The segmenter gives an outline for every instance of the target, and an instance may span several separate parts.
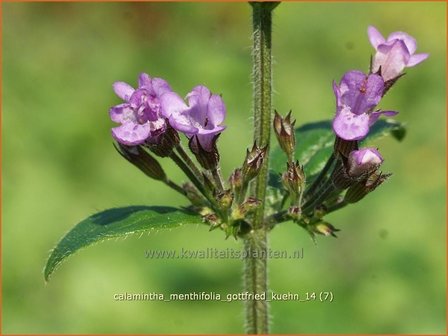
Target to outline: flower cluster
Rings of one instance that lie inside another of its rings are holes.
[[[222,179],[217,141],[225,126],[226,107],[221,96],[213,93],[204,85],[195,86],[183,99],[165,80],[142,73],[139,77],[137,89],[124,82],[113,83],[114,92],[124,101],[110,109],[110,118],[120,126],[112,128],[112,135],[116,142],[115,146],[120,155],[138,168],[150,178],[163,182],[189,199],[193,210],[200,213],[211,229],[222,228],[228,235],[240,236],[250,231],[255,212],[264,200],[257,199],[251,186],[266,164],[268,148],[253,144],[252,148],[247,150],[243,163],[233,171],[228,179]],[[290,111],[284,118],[275,110],[273,129],[281,149],[286,155],[287,160],[284,171],[277,177],[282,183],[273,182],[280,194],[272,196],[264,222],[268,228],[287,220],[292,220],[307,230],[313,238],[316,233],[334,237],[338,229],[322,219],[326,214],[360,200],[390,177],[379,170],[384,160],[377,148],[370,147],[360,148],[360,142],[367,137],[371,128],[381,116],[391,117],[397,115],[396,111],[378,109],[381,99],[403,74],[404,68],[414,66],[426,59],[429,54],[415,54],[417,41],[408,34],[394,31],[386,40],[372,25],[368,29],[368,37],[375,50],[368,74],[358,70],[350,70],[343,75],[339,82],[333,82],[333,89],[336,100],[335,115],[331,123],[335,136],[334,150],[323,168],[317,175],[306,176],[306,162],[300,162],[296,157],[296,143],[301,146],[301,138],[296,139],[295,122]],[[171,158],[191,181],[181,186],[170,180],[153,154],[157,156]],[[183,148],[179,133],[187,138],[190,154]]]
[[[362,140],[368,133],[370,128],[381,115],[394,116],[399,112],[374,110],[386,92],[402,74],[405,67],[412,67],[426,59],[429,54],[414,54],[416,50],[416,42],[413,37],[403,32],[395,32],[390,34],[386,41],[374,26],[369,26],[368,31],[370,42],[376,51],[371,67],[371,71],[368,75],[356,70],[348,71],[342,78],[339,84],[333,83],[333,88],[336,99],[336,116],[333,122],[333,128],[337,136],[346,140]]]
[[[109,110],[112,121],[122,124],[112,129],[112,135],[120,143],[126,145],[139,145],[144,143],[155,144],[169,126],[184,134],[189,138],[195,138],[206,151],[212,151],[217,136],[226,128],[221,125],[225,118],[226,110],[222,98],[218,95],[212,95],[209,89],[204,86],[196,86],[186,97],[188,106],[178,94],[174,92],[166,81],[160,78],[152,78],[143,72],[139,77],[137,90],[123,82],[117,82],[112,85],[117,96],[125,101],[123,104],[116,105]]]
[[[206,87],[202,85],[195,86],[183,99],[178,93],[174,92],[169,84],[161,78],[152,78],[143,72],[139,77],[137,90],[125,82],[117,82],[113,84],[114,91],[124,102],[111,108],[109,112],[112,120],[120,125],[112,129],[112,136],[118,142],[115,146],[120,155],[150,177],[163,182],[188,198],[197,211],[201,213],[205,221],[213,228],[222,227],[228,235],[232,234],[236,236],[241,233],[249,226],[245,219],[260,204],[259,200],[248,194],[251,182],[258,174],[261,169],[267,149],[254,145],[252,150],[248,150],[243,164],[232,173],[227,186],[221,175],[219,164],[220,157],[216,144],[219,137],[225,128],[223,124],[226,114],[226,107],[221,96],[213,93]],[[163,157],[168,156],[181,168],[191,181],[181,186],[168,179],[160,164],[151,154]],[[188,144],[200,167],[192,160],[181,144],[179,134],[184,134],[188,140]]]
[[[390,175],[378,171],[384,159],[377,149],[371,147],[359,148],[359,142],[368,136],[370,129],[382,115],[389,117],[396,116],[398,112],[390,110],[382,110],[377,108],[382,98],[403,74],[404,68],[414,66],[426,59],[429,54],[415,54],[416,42],[413,37],[403,32],[393,32],[386,40],[375,27],[371,26],[368,29],[368,37],[376,52],[371,61],[369,74],[356,70],[350,70],[343,75],[339,83],[333,82],[333,89],[336,100],[336,113],[331,125],[336,136],[333,155],[331,155],[322,171],[316,176],[311,177],[312,183],[304,188],[305,176],[299,162],[294,162],[294,148],[295,140],[290,113],[283,119],[276,113],[274,120],[274,130],[280,145],[288,159],[286,170],[282,177],[283,184],[290,201],[290,206],[286,213],[313,236],[317,233],[332,236],[337,229],[321,219],[325,214],[338,209],[348,204],[357,202],[385,181]]]

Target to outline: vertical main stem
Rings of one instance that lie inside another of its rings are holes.
[[[257,208],[252,225],[253,229],[244,239],[245,260],[244,279],[245,290],[253,295],[245,303],[245,311],[246,333],[251,334],[269,334],[269,320],[268,301],[259,298],[267,297],[268,293],[267,268],[267,257],[268,253],[267,230],[264,221],[264,207],[267,185],[269,154],[268,150],[260,172],[256,178],[253,190],[255,197],[261,201],[261,205]],[[272,90],[271,34],[272,28],[272,11],[279,3],[261,2],[252,2],[253,18],[253,48],[252,52],[253,62],[253,90],[254,126],[254,139],[259,147],[269,146],[272,108],[271,102]]]

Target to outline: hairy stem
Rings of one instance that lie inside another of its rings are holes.
[[[244,247],[246,253],[244,273],[244,280],[245,290],[250,293],[253,297],[245,302],[245,315],[246,332],[250,334],[267,334],[269,330],[269,322],[268,301],[258,299],[254,296],[265,295],[268,291],[267,270],[267,228],[264,222],[264,208],[267,184],[269,156],[267,152],[262,167],[253,185],[253,193],[257,199],[261,200],[261,204],[255,212],[252,224],[253,228],[250,233],[245,236]],[[253,63],[253,97],[254,119],[254,139],[259,147],[269,146],[272,108],[271,102],[272,90],[271,34],[272,28],[272,11],[279,3],[262,2],[252,2],[253,18],[253,47],[252,51]]]

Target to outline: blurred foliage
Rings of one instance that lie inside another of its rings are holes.
[[[145,249],[169,249],[240,248],[240,241],[224,240],[221,231],[208,232],[203,226],[187,226],[175,230],[104,243],[83,251],[63,265],[50,284],[44,285],[42,270],[50,248],[78,221],[105,208],[130,205],[184,205],[186,201],[159,183],[151,181],[115,153],[111,141],[108,108],[118,103],[110,85],[118,79],[134,84],[140,71],[165,78],[180,94],[186,94],[194,85],[203,84],[222,94],[228,108],[227,128],[219,142],[224,175],[242,162],[246,146],[251,145],[251,30],[250,7],[244,3],[7,3],[3,6],[3,206],[3,333],[242,333],[242,302],[114,302],[113,293],[134,292],[186,293],[194,291],[216,292],[221,294],[241,292],[241,260],[145,260]],[[273,333],[445,333],[445,156],[446,66],[445,3],[282,3],[274,12],[275,106],[282,114],[292,108],[298,124],[330,118],[335,111],[331,81],[350,69],[367,69],[371,49],[365,31],[373,23],[383,34],[403,29],[418,39],[418,51],[431,53],[429,60],[411,70],[381,102],[383,108],[400,110],[397,120],[407,123],[408,135],[402,144],[389,139],[377,142],[385,158],[384,170],[394,172],[393,178],[362,202],[327,217],[341,231],[338,239],[320,238],[316,247],[304,231],[289,222],[278,227],[270,234],[271,248],[292,250],[304,247],[304,259],[278,259],[270,261],[270,288],[277,293],[332,290],[336,299],[331,303],[272,302]],[[170,177],[179,181],[186,178],[167,160],[162,160]]]

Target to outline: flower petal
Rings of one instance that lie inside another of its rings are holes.
[[[344,107],[336,116],[333,121],[333,129],[338,136],[343,139],[348,140],[359,140],[363,138],[368,134],[369,128],[369,117],[366,113],[358,115],[352,113],[349,107]]]
[[[112,121],[119,123],[134,122],[136,121],[135,116],[134,110],[132,109],[128,103],[118,105],[114,106],[109,110],[109,114]]]
[[[349,156],[349,158],[353,158],[354,161],[359,165],[367,164],[368,163],[380,164],[384,161],[381,155],[377,149],[372,147],[366,147],[368,148],[363,148],[359,150],[352,151]]]
[[[190,107],[189,115],[192,120],[199,125],[203,127],[207,124],[208,110],[208,106],[211,94],[210,90],[207,87],[199,85],[194,88],[186,97],[188,104]]]
[[[169,122],[172,127],[177,130],[183,133],[189,137],[193,135],[198,133],[198,129],[196,127],[192,126],[191,121],[183,114],[172,114],[169,118]]]
[[[173,92],[167,92],[163,94],[162,94],[160,98],[161,111],[163,116],[167,118],[171,118],[171,115],[176,115],[180,114],[188,109],[188,107],[180,96]]]
[[[149,75],[145,73],[141,73],[139,76],[138,83],[139,88],[144,87],[150,90],[152,86],[151,79]]]
[[[160,78],[153,78],[152,81],[152,85],[154,92],[157,97],[159,97],[163,94],[167,92],[171,92],[172,90],[168,82]]]
[[[124,82],[115,82],[113,85],[113,89],[117,96],[124,100],[124,101],[128,101],[133,93],[134,92],[134,88],[133,88],[128,84]]]
[[[217,139],[216,140],[217,134],[220,132],[213,132],[215,133],[210,133],[205,135],[203,134],[199,134],[197,135],[197,139],[199,142],[201,146],[205,151],[212,152],[213,150],[213,144]]]
[[[208,112],[207,114],[208,120],[211,124],[215,126],[219,125],[224,121],[226,114],[226,108],[221,96],[217,95],[212,95],[208,103]]]
[[[420,54],[415,54],[411,56],[406,66],[409,67],[411,67],[416,65],[427,59],[429,56],[430,55],[426,53],[422,53]]]
[[[380,45],[376,54],[374,58],[373,67],[373,72],[376,72],[381,66],[381,75],[385,81],[392,79],[396,77],[401,74],[409,60],[410,56],[409,52],[402,40],[397,40],[391,45]]]
[[[130,122],[122,125],[118,127],[112,128],[112,134],[115,139],[119,142],[126,145],[135,145],[143,143],[150,135],[150,127],[149,123],[141,124],[143,125]]]
[[[381,115],[384,115],[388,117],[392,117],[398,114],[398,112],[396,111],[389,110],[385,111],[376,111],[371,113],[369,117],[369,126],[371,126],[378,120]]]
[[[381,33],[373,26],[369,26],[368,29],[368,36],[371,44],[376,50],[378,46],[379,45],[385,42],[385,40]]]
[[[342,78],[340,87],[340,91],[343,92],[340,101],[340,105],[350,106],[352,113],[360,115],[366,112],[379,103],[384,89],[384,82],[381,77],[375,74],[367,75],[359,71],[349,71]]]
[[[200,104],[207,105],[208,101],[210,98],[211,94],[210,90],[206,87],[202,85],[197,85],[199,86],[194,87],[191,92],[187,94],[186,98],[188,101],[189,106],[191,106],[194,104]]]
[[[198,134],[205,135],[214,134],[222,132],[226,127],[227,126],[217,126],[212,129],[198,129]]]
[[[415,38],[414,38],[408,34],[407,33],[398,31],[399,32],[394,32],[389,35],[387,41],[390,42],[394,40],[400,40],[404,42],[407,48],[407,49],[411,55],[415,52],[417,47]]]
[[[365,96],[366,104],[368,109],[377,105],[381,99],[384,89],[384,81],[382,77],[378,75],[374,74],[372,74],[368,76],[367,80]]]

